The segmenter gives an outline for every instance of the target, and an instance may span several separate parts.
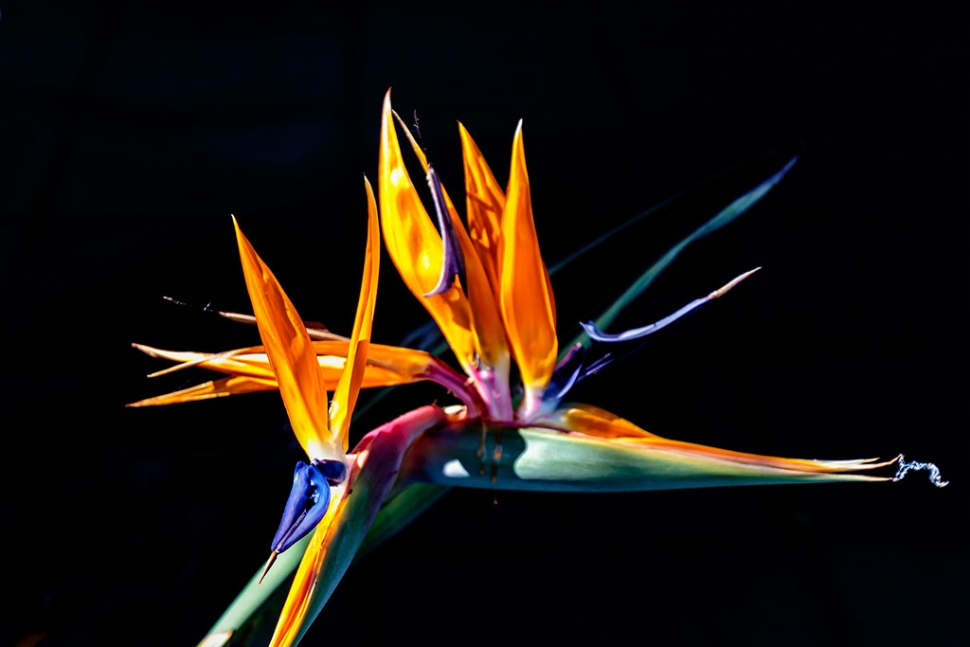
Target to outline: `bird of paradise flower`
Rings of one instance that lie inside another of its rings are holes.
[[[547,491],[627,491],[758,484],[897,480],[910,470],[927,469],[936,485],[945,486],[935,465],[893,459],[807,460],[755,455],[662,438],[595,406],[562,402],[573,386],[637,347],[645,337],[724,294],[756,270],[745,273],[654,324],[615,334],[603,332],[625,303],[637,295],[689,242],[731,221],[775,185],[794,162],[738,200],[660,260],[598,321],[582,324],[584,334],[563,350],[558,343],[554,294],[535,231],[521,124],[515,132],[508,186],[503,191],[469,133],[459,123],[464,163],[468,231],[421,146],[404,130],[430,185],[437,225],[430,218],[405,167],[388,93],[383,106],[378,179],[380,218],[386,248],[404,282],[433,318],[465,373],[464,377],[432,354],[418,350],[370,343],[379,268],[378,202],[367,179],[368,236],[358,309],[350,339],[307,327],[278,282],[235,223],[241,261],[262,345],[213,354],[164,351],[137,345],[144,352],[179,362],[173,369],[198,366],[228,374],[226,378],[130,405],[161,405],[278,388],[295,434],[310,461],[296,464],[291,492],[265,566],[199,645],[223,645],[248,622],[275,589],[296,570],[270,645],[294,645],[301,639],[356,556],[385,539],[433,503],[448,486]],[[461,405],[420,407],[369,432],[349,454],[349,426],[360,389],[421,381],[439,382],[461,401]],[[861,473],[898,462],[895,478]],[[521,380],[521,393],[511,385],[513,363]]]

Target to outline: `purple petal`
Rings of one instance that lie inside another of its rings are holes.
[[[547,390],[549,396],[558,400],[564,396],[584,374],[585,348],[578,343],[571,347],[567,354],[557,364]]]
[[[463,287],[467,287],[465,272],[464,259],[451,218],[447,212],[441,182],[432,164],[429,161],[427,177],[432,196],[443,244],[443,258],[441,272],[437,285],[432,291],[423,296],[428,297],[444,293],[451,287],[456,277],[460,280]]]
[[[312,463],[313,467],[317,468],[331,486],[338,485],[346,480],[348,472],[346,465],[341,461],[337,460],[317,459],[313,459]]]
[[[756,268],[737,277],[727,284],[703,298],[695,300],[671,315],[650,325],[616,334],[604,333],[592,322],[581,324],[593,342],[586,349],[580,344],[574,345],[558,364],[549,385],[546,398],[560,401],[573,386],[590,375],[595,374],[613,362],[624,358],[639,348],[637,341],[666,326],[708,302],[722,296],[735,286],[760,268]],[[620,348],[615,353],[616,347],[611,344],[619,344]]]
[[[705,297],[694,300],[674,313],[650,325],[614,334],[605,333],[598,328],[594,322],[589,322],[580,324],[593,341],[611,343],[637,340],[656,332],[703,305],[725,294],[743,280],[761,268],[758,267],[737,277],[722,287],[712,292]]]
[[[301,461],[296,464],[293,477],[293,483],[280,524],[272,543],[272,553],[282,553],[314,529],[326,513],[330,502],[330,485],[326,476],[314,465],[308,465]],[[344,466],[344,477],[347,470]]]

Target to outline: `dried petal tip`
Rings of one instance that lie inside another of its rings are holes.
[[[759,266],[735,278],[725,285],[709,294],[707,298],[712,299],[721,297],[741,282],[762,268]]]
[[[261,584],[263,580],[276,560],[280,553],[273,551],[270,555],[258,580],[258,584]]]
[[[942,488],[950,483],[947,481],[943,481],[938,467],[933,463],[925,463],[913,461],[906,462],[903,455],[900,455],[898,461],[898,469],[896,474],[893,478],[894,483],[900,481],[911,471],[929,471],[929,480],[937,487]]]

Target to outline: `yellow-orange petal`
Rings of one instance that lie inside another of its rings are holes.
[[[176,364],[148,375],[149,379],[193,367],[202,366],[208,369],[231,374],[250,375],[257,377],[275,379],[267,359],[265,368],[250,369],[247,365],[235,359],[239,355],[262,352],[262,346],[236,349],[219,353],[209,353],[186,351],[172,351],[154,348],[146,345],[134,343],[132,346],[150,356],[177,362]]]
[[[880,468],[895,463],[898,457],[889,460],[869,459],[832,460],[796,459],[753,454],[657,437],[651,438],[621,438],[617,442],[640,446],[656,453],[666,453],[673,456],[689,456],[695,459],[723,461],[735,464],[810,474],[840,474]]]
[[[278,384],[265,354],[241,355],[238,362],[221,359],[211,363],[203,362],[198,366],[220,372],[229,373],[230,377],[208,382],[174,392],[150,398],[126,405],[130,407],[160,406],[262,391],[278,390]],[[432,374],[432,367],[440,363],[435,357],[426,362],[400,363],[392,370],[384,361],[377,365],[367,364],[359,388],[365,389],[395,386],[412,383],[423,379]],[[344,370],[346,358],[333,355],[321,355],[317,358],[327,382],[336,384]]]
[[[340,441],[343,451],[347,451],[349,439],[349,424],[364,377],[375,309],[379,270],[380,244],[377,208],[372,188],[365,176],[364,182],[367,196],[368,216],[368,232],[363,273],[357,309],[351,338],[348,344],[346,367],[339,379],[330,410],[331,430],[335,438]]]
[[[373,375],[375,380],[381,376],[383,371],[389,381],[393,375],[397,375],[395,384],[403,384],[412,382],[427,376],[432,366],[443,364],[440,360],[426,351],[382,344],[369,344],[367,355],[367,368],[364,375],[364,382],[366,386],[373,368]],[[322,356],[347,356],[348,342],[320,341],[313,344],[317,353]]]
[[[378,183],[380,214],[385,247],[404,282],[433,318],[461,364],[467,370],[474,367],[475,350],[470,309],[467,298],[456,282],[443,294],[425,297],[437,284],[443,259],[443,245],[440,235],[424,207],[405,167],[396,130],[388,91],[383,105]]]
[[[540,393],[546,387],[555,367],[558,345],[555,327],[555,309],[550,282],[541,256],[532,213],[529,179],[526,167],[521,122],[515,133],[506,205],[502,218],[503,245],[500,300],[503,319],[515,360],[519,367],[527,397]]]
[[[211,381],[174,392],[146,399],[125,405],[134,408],[150,406],[158,406],[204,400],[238,394],[275,390],[277,386],[275,379],[262,379],[244,375],[238,375]]]
[[[469,234],[484,268],[494,294],[498,294],[500,290],[501,256],[502,239],[501,220],[506,205],[506,197],[480,150],[464,126],[458,122],[462,146],[466,197],[466,205]]]
[[[139,344],[133,344],[136,348],[151,356],[181,363],[150,375],[155,376],[194,366],[232,375],[246,376],[269,380],[276,389],[276,378],[263,347],[259,346],[237,349],[220,353],[208,353],[162,350]],[[371,388],[412,383],[427,376],[442,362],[425,351],[394,346],[371,344],[368,349],[367,365],[360,388]],[[349,341],[312,341],[326,383],[336,385],[345,367]]]
[[[327,387],[304,322],[271,271],[256,253],[233,217],[244,275],[261,338],[278,383],[281,395],[296,437],[309,456],[320,459],[342,456],[343,452],[329,432],[328,415]]]
[[[839,461],[783,458],[739,452],[660,437],[643,430],[631,422],[600,408],[585,404],[570,404],[559,410],[541,417],[541,424],[563,431],[578,432],[588,436],[617,440],[622,443],[636,444],[653,451],[689,455],[706,459],[727,461],[737,464],[752,465],[776,469],[813,473],[842,473],[879,468],[890,464],[897,459],[879,462],[877,458]]]
[[[463,286],[469,305],[472,322],[471,330],[475,351],[482,364],[495,370],[503,384],[506,380],[509,368],[509,353],[504,326],[500,314],[494,286],[486,271],[484,263],[475,245],[469,236],[445,187],[442,184],[442,192],[447,210],[457,237],[465,265],[465,278],[468,284]],[[427,174],[429,167],[426,156],[398,115],[394,113],[422,167]]]
[[[375,363],[368,361],[360,381],[360,388],[364,389],[384,387],[408,384],[417,381],[423,377],[423,369],[429,364],[420,364],[416,362],[410,365],[401,365],[393,366],[385,362]],[[345,371],[348,358],[335,355],[319,355],[317,359],[327,383],[336,385]],[[258,369],[263,366],[269,367],[265,355],[247,355],[240,357],[240,361],[252,369]],[[373,349],[372,344],[368,350]]]
[[[601,438],[656,438],[658,437],[640,428],[634,424],[610,412],[591,405],[574,403],[565,406],[549,414],[542,416],[539,420],[540,424],[564,431],[581,433],[585,435]]]

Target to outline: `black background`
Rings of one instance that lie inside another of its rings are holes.
[[[361,268],[366,213],[361,173],[376,174],[381,99],[390,85],[399,112],[418,110],[427,143],[447,186],[462,203],[460,147],[454,120],[465,123],[504,183],[514,125],[523,117],[535,216],[544,255],[550,264],[643,209],[727,169],[734,169],[553,278],[563,338],[666,249],[796,153],[801,159],[781,185],[737,222],[689,248],[615,325],[617,329],[651,322],[757,264],[765,269],[727,297],[665,332],[632,359],[579,387],[573,397],[612,410],[663,436],[782,456],[841,458],[897,455],[937,462],[952,485],[939,491],[918,474],[898,484],[750,488],[615,495],[499,494],[459,490],[348,574],[306,639],[307,644],[416,642],[422,644],[629,641],[662,645],[964,645],[968,586],[964,398],[968,111],[967,40],[957,17],[930,3],[848,9],[840,3],[778,3],[737,7],[728,2],[568,3],[559,6],[282,3],[123,2],[0,3],[0,283],[6,351],[2,384],[5,598],[2,644],[43,636],[39,645],[194,645],[265,558],[299,453],[275,393],[154,409],[124,409],[123,404],[208,379],[200,373],[148,380],[142,376],[165,365],[130,348],[133,341],[174,349],[217,351],[256,342],[256,329],[162,302],[162,295],[231,310],[249,310],[229,216],[232,212],[306,318],[349,331]],[[384,256],[375,339],[392,344],[425,319]],[[361,423],[363,430],[443,394],[433,388],[403,388]]]

